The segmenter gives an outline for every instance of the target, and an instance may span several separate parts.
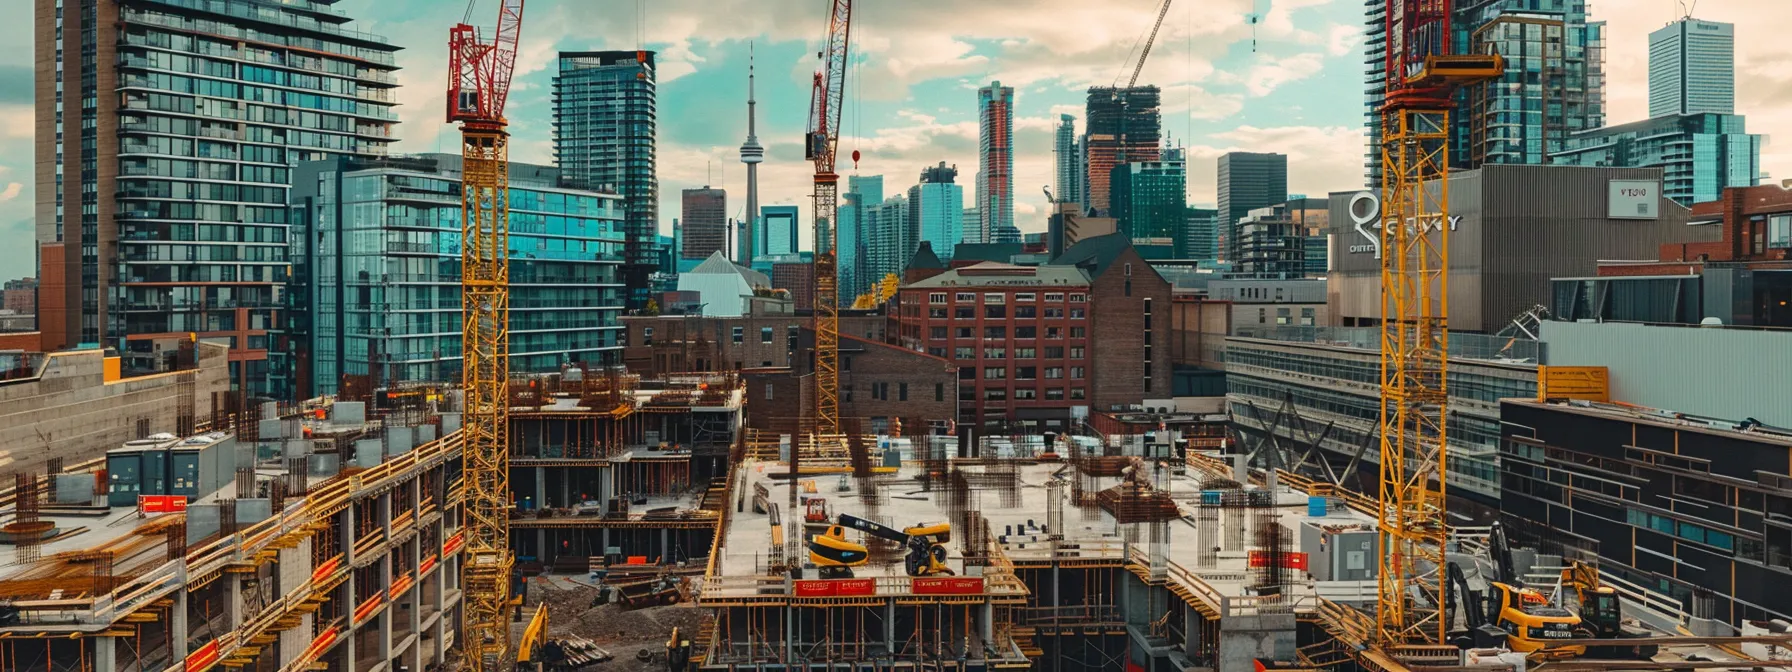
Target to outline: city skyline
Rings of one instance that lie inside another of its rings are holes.
[[[1037,186],[1053,182],[1052,133],[1059,113],[1081,116],[1086,86],[1110,84],[1122,69],[1126,50],[1149,25],[1153,2],[1099,8],[1030,2],[1026,13],[996,2],[947,12],[905,12],[868,4],[855,21],[854,49],[864,54],[853,68],[841,148],[863,152],[859,174],[906,175],[939,161],[976,166],[975,88],[995,78],[1015,87],[1015,221],[1023,233],[1043,230],[1046,208]],[[1164,87],[1164,132],[1189,148],[1189,203],[1214,204],[1214,158],[1228,150],[1276,151],[1290,154],[1290,193],[1314,193],[1360,186],[1362,138],[1360,111],[1313,104],[1329,95],[1360,97],[1362,6],[1356,3],[1293,0],[1267,3],[1252,54],[1247,1],[1224,7],[1173,5],[1141,81]],[[813,62],[807,18],[821,13],[818,4],[792,1],[756,5],[757,12],[716,11],[714,3],[660,2],[647,12],[642,47],[661,52],[660,233],[667,233],[682,189],[709,183],[745,194],[737,150],[745,131],[747,42],[758,42],[761,139],[769,148],[761,177],[761,204],[796,204],[808,214],[808,164],[801,160],[799,143]],[[459,18],[460,10],[435,3],[347,0],[338,4],[360,30],[386,35],[398,46],[400,119],[394,151],[412,153],[453,149],[454,129],[440,121],[443,26]],[[611,11],[546,0],[531,6],[531,39],[524,45],[515,97],[516,160],[552,163],[551,114],[547,112],[554,57],[561,50],[629,49],[636,46],[634,10]],[[1751,129],[1769,136],[1792,120],[1792,76],[1773,70],[1773,63],[1792,52],[1752,26],[1770,25],[1777,12],[1792,20],[1792,8],[1713,5],[1699,7],[1698,18],[1736,23],[1736,76],[1752,86],[1738,87],[1737,113],[1748,115]],[[0,56],[0,236],[32,236],[31,195],[37,187],[32,162],[31,49]],[[1646,118],[1648,34],[1674,18],[1672,2],[1630,0],[1599,3],[1591,18],[1607,22],[1607,120],[1616,123]],[[35,261],[27,246],[8,246],[0,254],[0,277],[33,276]],[[1792,175],[1792,145],[1770,143],[1762,150],[1763,173]],[[28,21],[5,27],[17,43],[31,43]],[[852,162],[842,159],[842,174],[853,174]]]

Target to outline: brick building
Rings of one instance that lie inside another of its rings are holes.
[[[623,361],[630,371],[650,376],[672,373],[791,366],[791,353],[796,350],[798,331],[810,327],[812,317],[808,311],[796,311],[791,301],[752,301],[750,313],[736,317],[707,317],[699,315],[664,314],[656,316],[626,316],[620,319],[624,327]],[[841,311],[840,322],[841,335],[879,341],[884,340],[886,321],[884,317],[871,311]]]
[[[795,309],[799,311],[808,311],[813,309],[813,262],[782,262],[773,264],[770,276],[773,288],[787,290],[793,299]],[[853,297],[840,297],[840,302],[849,305]]]
[[[958,367],[946,359],[881,342],[843,334],[839,344],[841,370],[839,375],[841,415],[849,430],[858,422],[857,432],[888,433],[899,418],[903,435],[924,434],[934,430],[945,431],[957,410]],[[805,412],[813,403],[814,390],[810,362],[803,360],[797,366],[750,369],[743,372],[747,388],[747,427],[784,434],[801,430]],[[813,345],[813,332],[805,326],[798,333],[805,351]]]
[[[24,278],[6,281],[0,292],[3,292],[3,300],[0,300],[0,309],[11,310],[18,314],[31,315],[36,315],[36,300],[37,282],[36,278]]]
[[[949,360],[959,369],[958,421],[1000,430],[1014,423],[1062,429],[1081,409],[1127,407],[1153,395],[1170,396],[1169,317],[1170,285],[1139,257],[1125,236],[1115,234],[1087,240],[1068,251],[1053,264],[1033,268],[987,261],[959,268],[908,285],[900,291],[892,320],[897,344]]]

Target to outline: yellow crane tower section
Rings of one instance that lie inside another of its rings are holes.
[[[509,286],[508,279],[508,136],[503,112],[515,60],[524,0],[501,0],[496,30],[490,41],[481,41],[477,27],[458,23],[450,32],[447,121],[462,123],[462,273],[464,422],[462,432],[464,451],[463,496],[467,545],[462,560],[465,593],[461,644],[469,671],[496,672],[510,645],[507,611],[513,562],[508,540],[509,458],[507,411]]]

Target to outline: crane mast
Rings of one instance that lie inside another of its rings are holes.
[[[1383,178],[1380,235],[1382,322],[1381,326],[1380,501],[1378,524],[1381,539],[1377,615],[1378,642],[1383,648],[1443,643],[1448,624],[1443,616],[1448,576],[1444,552],[1448,531],[1445,517],[1449,250],[1449,155],[1451,98],[1459,88],[1500,76],[1504,66],[1499,55],[1456,54],[1451,47],[1451,0],[1387,0],[1387,94],[1380,112],[1383,134],[1379,150]]]
[[[814,273],[815,393],[814,434],[820,436],[838,434],[840,429],[838,379],[838,286],[835,224],[839,177],[835,170],[838,135],[848,56],[852,0],[830,0],[829,26],[826,40],[819,55],[822,61],[821,68],[814,76],[806,142],[806,158],[814,163],[814,203],[815,237]]]
[[[463,495],[467,541],[462,567],[466,593],[461,644],[470,671],[494,672],[510,645],[507,608],[513,559],[508,546],[509,462],[507,411],[509,286],[508,277],[508,136],[503,112],[514,67],[524,0],[501,0],[496,29],[490,42],[481,41],[476,27],[461,23],[450,31],[447,121],[462,124],[462,216],[463,382],[465,398]]]

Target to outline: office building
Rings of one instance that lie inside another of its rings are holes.
[[[295,382],[298,398],[335,394],[344,375],[370,376],[375,385],[405,381],[447,382],[461,377],[462,312],[460,287],[461,157],[457,154],[427,154],[409,158],[336,160],[301,164],[296,170],[292,209],[309,235],[307,244],[294,246],[295,268],[303,268],[304,283],[294,294],[303,301],[310,319],[295,329],[295,359],[310,365]],[[565,188],[555,167],[510,163],[510,370],[517,373],[554,371],[567,362],[615,363],[625,291],[621,274],[625,242],[623,198],[613,194]]]
[[[1030,267],[989,261],[953,269],[903,287],[893,313],[898,344],[951,361],[959,370],[958,423],[976,424],[991,430],[1026,424],[1047,429],[1068,427],[1075,407],[1103,410],[1139,403],[1148,396],[1169,396],[1168,325],[1169,285],[1139,257],[1123,234],[1085,240],[1048,266]]]
[[[1237,260],[1240,254],[1238,235],[1239,222],[1253,210],[1287,201],[1287,155],[1273,153],[1230,152],[1219,157],[1217,174],[1220,245],[1223,260]]]
[[[658,179],[656,170],[657,80],[654,51],[587,51],[559,53],[553,85],[553,118],[555,163],[572,183],[580,188],[619,194],[623,197],[627,246],[624,274],[630,293],[628,300],[630,309],[645,305],[647,281],[655,265],[653,246],[659,231]]]
[[[705,187],[686,189],[682,192],[682,211],[681,218],[682,234],[680,257],[687,260],[704,259],[717,252],[721,252],[725,257],[729,253],[728,238],[729,227],[725,189]]]
[[[1112,217],[1116,220],[1118,230],[1136,241],[1153,238],[1186,239],[1184,228],[1187,224],[1186,167],[1180,150],[1165,151],[1163,160],[1130,162],[1115,166],[1110,177],[1110,201]]]
[[[812,261],[792,261],[778,261],[771,265],[770,279],[772,288],[786,291],[798,311],[811,311],[814,306],[814,267]],[[855,297],[838,297],[837,302],[850,306]]]
[[[0,292],[3,292],[3,300],[0,300],[0,309],[11,310],[19,314],[36,315],[36,300],[38,288],[38,280],[32,277],[18,279],[6,281]]]
[[[1551,279],[1594,275],[1599,260],[1654,258],[1661,244],[1714,239],[1720,234],[1711,227],[1688,227],[1688,210],[1663,197],[1625,197],[1626,190],[1660,194],[1660,169],[1492,165],[1473,171],[1458,171],[1451,174],[1451,293],[1448,319],[1451,332],[1498,332],[1523,313],[1548,300]],[[1328,278],[1336,319],[1344,326],[1379,325],[1381,267],[1379,241],[1380,204],[1378,192],[1332,193],[1328,217],[1331,239]]]
[[[1388,4],[1386,0],[1363,0],[1364,12],[1363,48],[1365,57],[1364,76],[1364,103],[1363,124],[1367,141],[1364,156],[1365,183],[1370,190],[1379,190],[1381,186],[1381,107],[1385,101],[1386,85],[1386,64],[1388,38],[1386,29]]]
[[[1184,230],[1184,236],[1181,242],[1183,251],[1179,254],[1180,258],[1201,261],[1212,261],[1220,258],[1220,225],[1219,210],[1215,208],[1190,207],[1188,211],[1187,223]]]
[[[1734,28],[1732,24],[1699,20],[1688,16],[1672,22],[1649,34],[1649,114],[1651,118],[1678,115],[1710,113],[1721,115],[1735,114],[1735,96]]]
[[[1076,130],[1076,117],[1069,114],[1061,114],[1054,132],[1054,185],[1053,198],[1058,203],[1082,204],[1084,198],[1082,158],[1082,154]]]
[[[758,218],[757,240],[753,245],[755,259],[760,256],[790,255],[797,253],[799,246],[799,207],[794,205],[769,205],[760,207]]]
[[[153,0],[68,2],[36,1],[36,235],[41,283],[38,308],[44,348],[59,349],[89,343],[118,348],[126,370],[147,363],[156,338],[187,333],[234,342],[229,364],[233,388],[259,394],[273,393],[290,374],[281,307],[289,279],[287,202],[291,164],[335,156],[384,154],[395,136],[395,48],[383,37],[355,30],[342,10],[306,4],[184,3]]]
[[[963,219],[963,188],[953,183],[957,174],[957,168],[941,162],[936,166],[921,170],[919,183],[908,190],[910,230],[914,232],[916,244],[927,242],[936,250],[943,250],[949,262],[952,248],[964,239],[966,231]]]
[[[838,285],[841,296],[855,296],[865,293],[873,282],[868,265],[868,243],[875,228],[875,221],[870,215],[883,201],[883,175],[869,176],[852,175],[847,177],[847,186],[837,212],[837,248],[839,272]]]
[[[1380,330],[1372,328],[1338,328],[1274,325],[1284,319],[1273,300],[1245,307],[1243,324],[1233,323],[1233,329],[1250,333],[1226,337],[1224,360],[1229,411],[1248,448],[1272,432],[1286,449],[1299,456],[1318,442],[1323,458],[1331,463],[1346,486],[1374,496],[1378,480],[1380,392]],[[1500,505],[1498,450],[1501,433],[1500,398],[1536,396],[1538,346],[1535,341],[1452,332],[1450,337],[1447,433],[1451,458],[1448,465],[1448,494],[1471,505],[1454,511],[1466,515]],[[1273,291],[1283,283],[1246,282],[1239,292]],[[1292,287],[1283,287],[1292,301],[1311,301],[1315,297]],[[1302,303],[1287,304],[1289,322],[1300,320]],[[1270,316],[1260,326],[1259,310]]]
[[[1127,89],[1112,87],[1092,87],[1087,91],[1085,135],[1082,140],[1083,185],[1086,196],[1081,202],[1084,207],[1102,216],[1110,216],[1110,179],[1115,166],[1136,161],[1155,161],[1160,159],[1160,90],[1155,86],[1139,86]]]
[[[664,313],[656,316],[629,315],[622,318],[625,331],[624,361],[630,371],[649,377],[659,377],[688,372],[794,366],[795,360],[807,359],[805,351],[799,349],[799,331],[812,326],[812,315],[796,310],[794,301],[783,299],[755,300],[746,312],[732,316]],[[841,310],[840,335],[882,341],[888,321],[884,316],[868,311]]]
[[[1659,168],[1663,174],[1663,192],[1667,197],[1684,206],[1717,200],[1725,188],[1754,186],[1763,178],[1759,155],[1766,140],[1765,136],[1747,133],[1744,116],[1712,113],[1662,115],[1641,121],[1589,130],[1571,135],[1562,150],[1550,154],[1550,162],[1557,165],[1612,167]]]
[[[1691,617],[1737,626],[1744,620],[1792,619],[1792,536],[1782,515],[1792,504],[1792,433],[1749,418],[1696,416],[1682,410],[1599,403],[1505,399],[1501,404],[1501,509],[1516,530],[1529,529],[1557,545],[1596,556],[1600,572],[1677,598]],[[1751,376],[1725,382],[1766,392],[1767,378]],[[1785,352],[1788,344],[1781,342],[1760,353]]]
[[[956,367],[949,361],[866,336],[844,324],[850,318],[843,314],[838,350],[842,363],[838,383],[841,414],[870,433],[912,436],[946,432],[955,410],[960,386]],[[773,435],[798,435],[806,424],[814,388],[813,357],[796,356],[787,364],[744,369],[741,374],[748,400],[746,426]],[[790,348],[803,356],[813,350],[814,334],[810,320],[806,316],[791,325]]]
[[[1013,113],[1014,91],[1012,87],[1003,87],[998,80],[978,90],[978,103],[980,135],[976,203],[980,216],[975,235],[964,242],[991,242],[997,237],[1005,236],[1007,231],[1013,229]]]
[[[1239,255],[1234,261],[1236,272],[1249,277],[1290,279],[1322,277],[1326,274],[1329,219],[1329,199],[1315,198],[1296,198],[1283,203],[1252,210],[1240,222],[1237,228]]]
[[[1452,167],[1470,169],[1489,164],[1515,164],[1538,165],[1547,163],[1549,154],[1562,149],[1571,134],[1604,126],[1604,23],[1588,21],[1587,4],[1576,0],[1485,0],[1475,3],[1457,3],[1453,24],[1459,53],[1497,53],[1505,57],[1506,69],[1502,77],[1467,87],[1457,95],[1461,111],[1453,117]]]

